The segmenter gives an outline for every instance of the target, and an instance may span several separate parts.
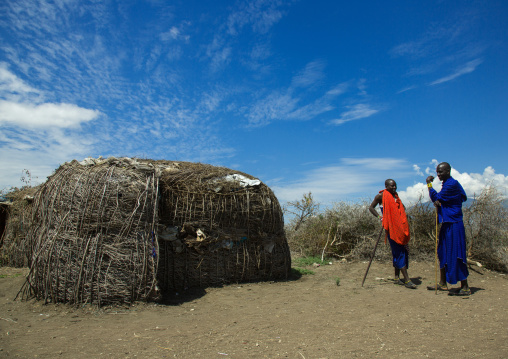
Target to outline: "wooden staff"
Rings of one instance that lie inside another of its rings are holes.
[[[435,215],[436,221],[435,219],[436,227],[436,231],[435,235],[436,239],[435,254],[435,284],[435,293],[437,296],[438,284],[438,209],[436,206],[436,217]]]
[[[381,237],[381,235],[383,232],[383,227],[382,227],[377,240],[373,251],[365,274],[362,281],[362,285],[361,285],[363,288],[364,283],[368,273],[370,267],[373,259],[379,242]]]

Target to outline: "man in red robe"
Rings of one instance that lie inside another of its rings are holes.
[[[409,262],[408,243],[410,238],[409,227],[404,207],[396,191],[397,187],[396,182],[392,179],[385,180],[385,190],[380,191],[375,197],[369,208],[369,210],[372,214],[380,219],[391,247],[393,259],[393,265],[395,269],[395,282],[408,288],[413,289],[418,288],[410,279],[407,271]],[[380,205],[382,215],[379,215],[375,208],[378,205]],[[403,276],[403,280],[399,278],[401,272]]]

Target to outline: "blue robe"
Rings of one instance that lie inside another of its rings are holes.
[[[455,284],[459,281],[466,280],[469,274],[467,266],[465,232],[463,221],[462,207],[462,203],[467,200],[467,196],[464,190],[458,181],[450,176],[443,184],[439,193],[432,188],[429,191],[430,198],[434,203],[438,199],[441,205],[438,209],[438,219],[442,224],[439,235],[438,254],[440,264],[440,268],[445,268],[447,282],[451,284]]]
[[[402,245],[398,243],[397,243],[388,236],[388,240],[391,248],[393,260],[393,266],[398,269],[407,268],[409,267],[409,260],[408,262],[409,256],[408,249],[407,245]]]

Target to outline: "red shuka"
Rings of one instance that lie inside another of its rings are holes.
[[[409,227],[404,207],[400,199],[397,194],[393,195],[388,190],[383,190],[378,193],[382,193],[383,217],[382,223],[385,230],[392,240],[399,244],[404,245],[408,243],[410,238]]]

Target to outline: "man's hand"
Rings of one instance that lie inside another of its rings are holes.
[[[432,183],[434,179],[434,178],[433,176],[428,176],[426,179],[426,183],[429,184],[427,183]]]
[[[433,203],[435,207],[440,207],[441,206],[441,202],[440,204],[439,200],[437,200],[434,202]]]

